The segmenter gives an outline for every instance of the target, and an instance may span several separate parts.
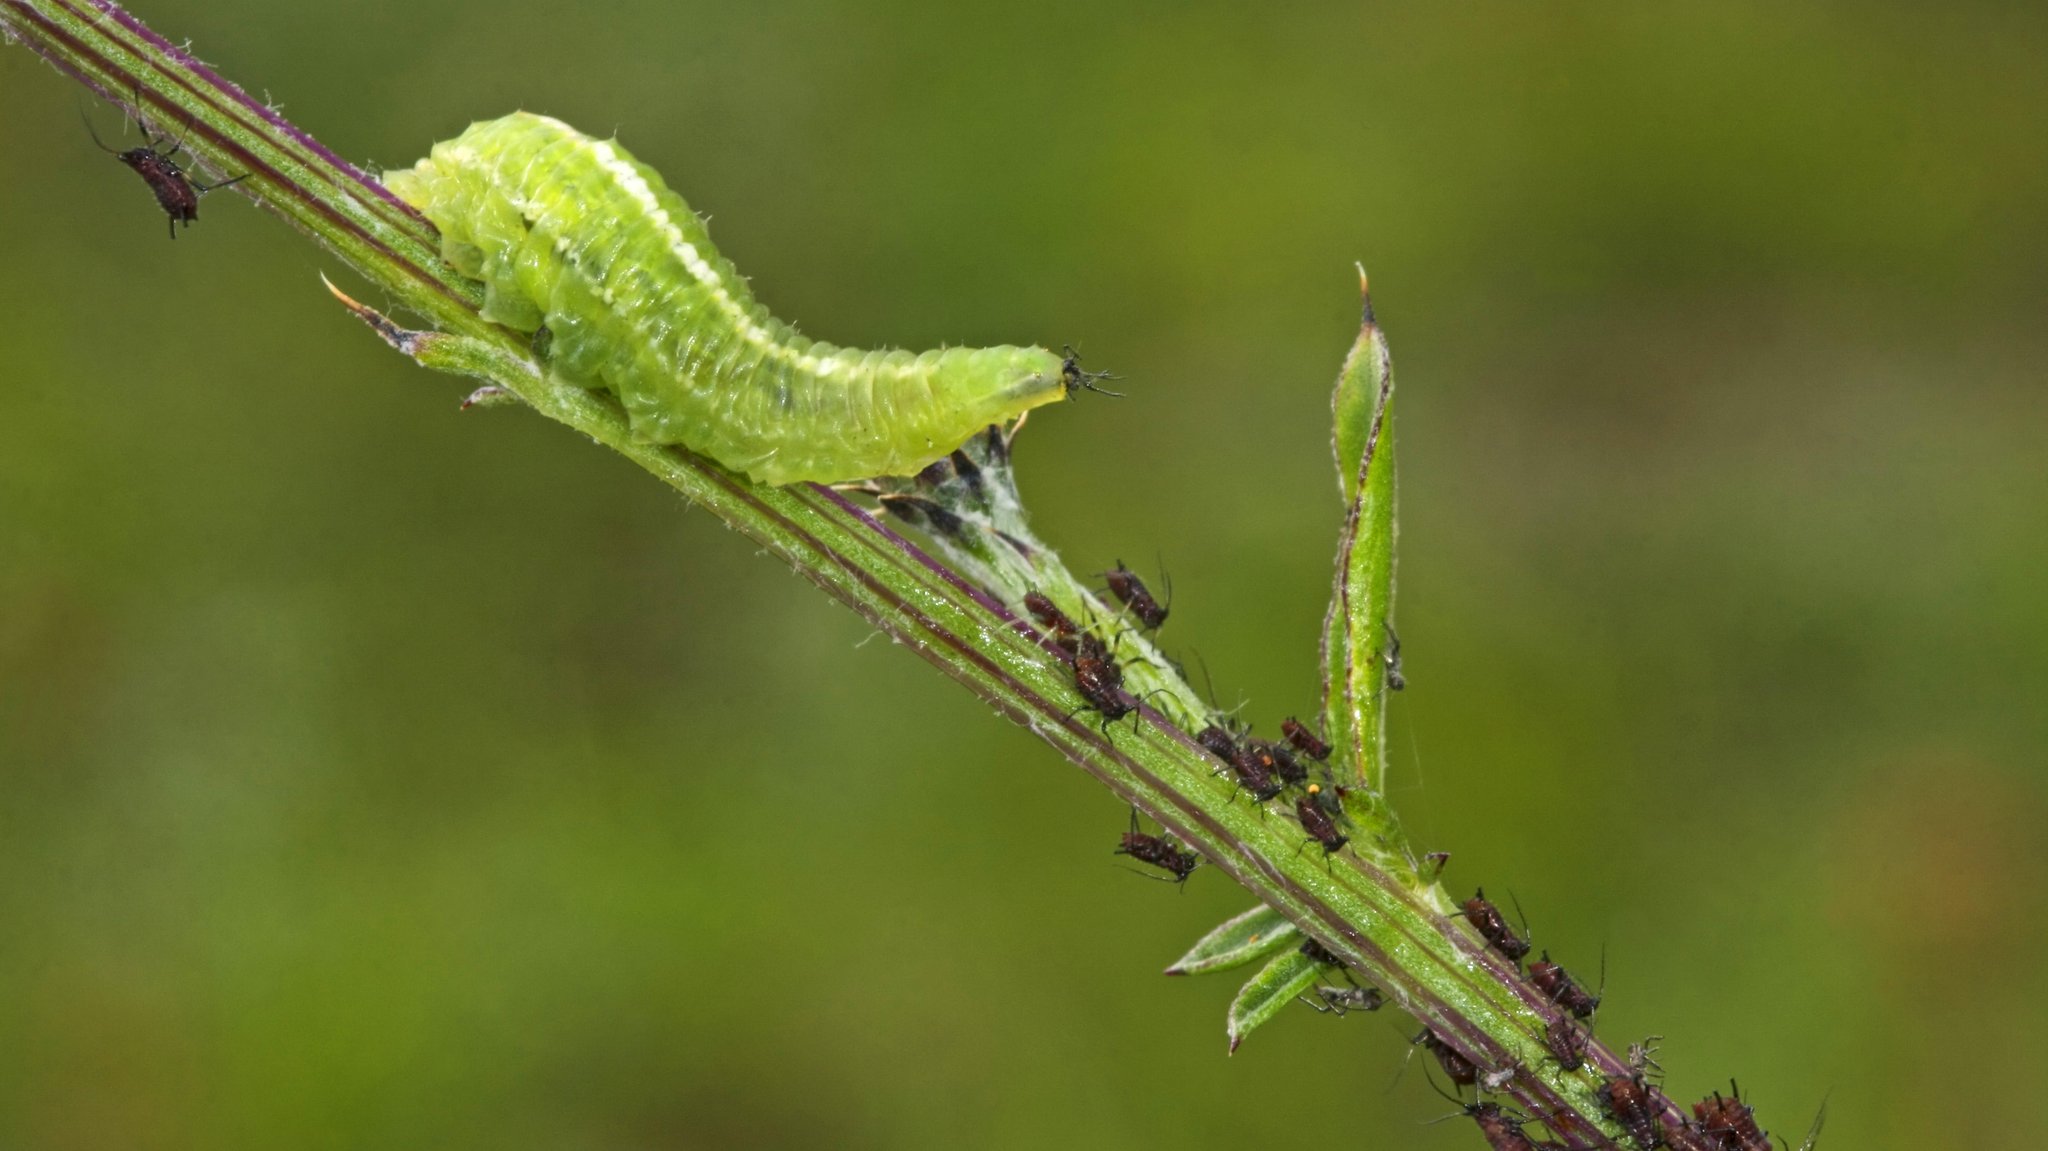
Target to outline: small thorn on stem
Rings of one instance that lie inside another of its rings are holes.
[[[415,331],[403,328],[376,310],[353,299],[331,282],[323,273],[321,277],[323,283],[334,297],[375,332],[390,346],[411,358],[418,359],[425,343],[437,333]]]

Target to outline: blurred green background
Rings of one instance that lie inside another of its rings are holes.
[[[1832,1090],[1828,1147],[2042,1147],[2047,1046],[2048,712],[2048,11],[2020,4],[1336,5],[737,5],[366,2],[323,6],[150,0],[137,10],[351,157],[402,165],[474,119],[528,107],[622,139],[689,198],[777,313],[842,343],[1076,342],[1132,394],[1041,413],[1019,457],[1039,525],[1079,569],[1165,563],[1178,594],[1164,638],[1265,725],[1310,705],[1337,506],[1327,445],[1327,388],[1355,329],[1354,258],[1367,262],[1402,375],[1401,625],[1411,686],[1393,712],[1397,800],[1423,848],[1453,851],[1450,885],[1518,895],[1540,944],[1592,979],[1606,955],[1609,1041],[1661,1032],[1672,1091],[1689,1098],[1739,1076],[1769,1125],[1796,1138]],[[1235,981],[1168,981],[1158,969],[1245,897],[1212,872],[1176,894],[1111,865],[1126,813],[1096,785],[633,467],[534,417],[456,411],[463,383],[414,369],[373,341],[319,289],[335,262],[229,194],[174,245],[140,183],[90,145],[70,83],[21,50],[0,52],[0,299],[8,316],[0,439],[0,1148],[1465,1147],[1479,1141],[1409,1066],[1395,1019],[1290,1014],[1227,1059],[1220,1017]]]

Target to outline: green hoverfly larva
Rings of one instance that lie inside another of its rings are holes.
[[[485,286],[484,318],[523,332],[547,331],[550,369],[562,380],[616,394],[636,434],[656,443],[680,444],[765,483],[836,482],[916,473],[992,424],[1005,423],[1102,378],[1080,370],[1075,356],[1035,347],[950,348],[921,352],[843,348],[805,338],[754,299],[745,281],[711,244],[705,222],[651,170],[613,141],[593,139],[547,116],[519,113],[473,126],[410,169],[389,174],[389,188],[441,230],[444,259]]]

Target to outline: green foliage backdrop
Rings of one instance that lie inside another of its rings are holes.
[[[1133,395],[1042,412],[1019,460],[1040,524],[1079,567],[1166,562],[1179,595],[1165,637],[1267,726],[1316,700],[1315,653],[1338,509],[1327,444],[1327,389],[1355,327],[1351,259],[1366,261],[1402,374],[1402,624],[1411,688],[1394,706],[1395,796],[1422,846],[1453,851],[1452,882],[1517,893],[1540,942],[1586,973],[1608,953],[1608,1037],[1658,1032],[1680,1097],[1738,1073],[1773,1126],[1795,1133],[1832,1087],[1832,1145],[2039,1147],[2048,1131],[2025,1084],[2048,1074],[2041,947],[2047,945],[2048,409],[2048,17],[2010,5],[1291,6],[608,5],[585,21],[538,2],[297,5],[153,0],[137,10],[353,157],[403,165],[471,120],[525,107],[620,136],[689,198],[768,304],[818,336],[850,343],[1077,342]],[[226,194],[174,246],[141,186],[88,143],[68,85],[24,52],[0,52],[0,294],[8,313],[0,435],[0,1147],[622,1147],[1475,1146],[1413,1070],[1389,1093],[1404,1043],[1383,1019],[1284,1018],[1226,1060],[1220,1015],[1231,986],[1154,974],[1243,898],[1211,874],[1179,898],[1110,864],[1125,814],[1092,783],[623,462],[519,413],[454,411],[461,386],[399,362],[326,298],[320,255]]]

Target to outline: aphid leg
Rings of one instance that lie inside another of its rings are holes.
[[[230,186],[247,179],[254,173],[244,173],[232,178],[212,184],[203,184],[196,181],[191,181],[194,188],[202,194]]]
[[[1806,1137],[1797,1151],[1812,1151],[1816,1145],[1827,1113],[1827,1100],[1825,1097],[1810,1127]]]
[[[1080,353],[1071,345],[1066,345],[1063,350],[1062,380],[1069,390],[1080,389],[1122,399],[1123,394],[1111,391],[1098,386],[1098,382],[1104,380],[1116,380],[1121,378],[1108,372],[1085,372],[1079,367]]]

